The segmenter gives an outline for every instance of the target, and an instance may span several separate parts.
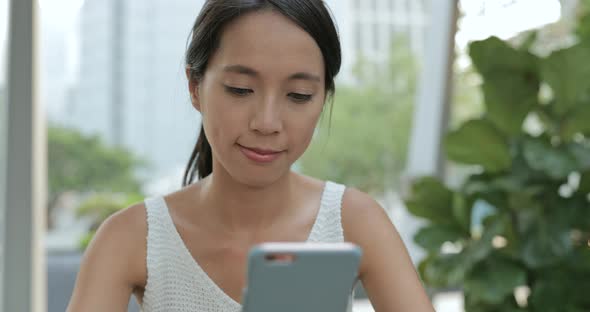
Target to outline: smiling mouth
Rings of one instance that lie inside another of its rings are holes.
[[[279,153],[285,150],[279,149],[257,147],[253,147],[242,145],[238,143],[237,145],[243,148],[245,148],[256,152],[260,154],[268,154]]]
[[[285,150],[278,150],[262,148],[250,147],[246,147],[239,144],[238,145],[241,151],[247,158],[255,162],[260,163],[268,163],[273,161],[277,159]]]

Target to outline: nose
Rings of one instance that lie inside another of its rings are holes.
[[[250,129],[265,135],[279,133],[283,128],[283,124],[281,111],[281,107],[275,97],[271,96],[267,96],[255,106],[250,123]]]

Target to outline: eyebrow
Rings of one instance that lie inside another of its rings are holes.
[[[223,68],[223,72],[231,72],[239,74],[242,74],[254,77],[258,77],[261,75],[257,71],[253,69],[243,65],[228,65]],[[321,82],[320,76],[305,72],[298,72],[289,76],[287,80],[305,80]]]

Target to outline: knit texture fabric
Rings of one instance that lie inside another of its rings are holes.
[[[145,199],[148,226],[147,241],[147,282],[141,307],[143,312],[167,312],[171,311],[186,312],[241,312],[241,305],[219,288],[194,259],[183,241],[174,224],[163,196]],[[345,186],[328,181],[325,185],[323,192],[319,211],[309,236],[307,242],[344,242],[341,220],[341,204]]]

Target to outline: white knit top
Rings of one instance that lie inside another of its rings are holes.
[[[237,312],[241,311],[241,305],[224,292],[206,273],[193,258],[178,232],[174,224],[163,196],[145,199],[147,214],[148,233],[147,238],[147,282],[141,307],[143,312]],[[344,242],[341,221],[341,204],[345,186],[328,181],[325,185],[318,214],[307,242]],[[349,312],[351,308],[349,303]]]

